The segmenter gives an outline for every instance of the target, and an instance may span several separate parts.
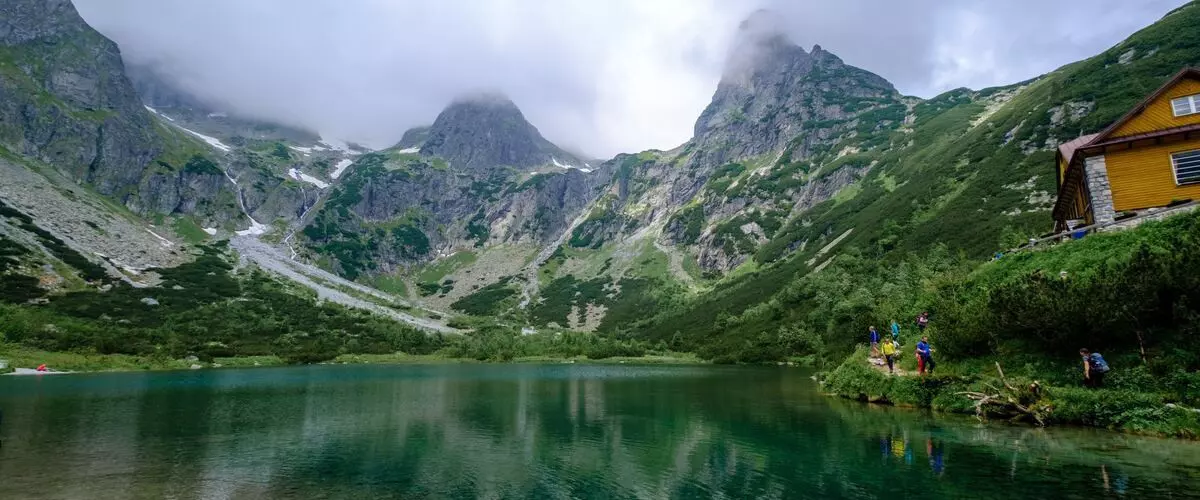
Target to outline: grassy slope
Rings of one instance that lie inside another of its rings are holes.
[[[1015,208],[1030,208],[1025,201],[1031,192],[1011,187],[1035,177],[1033,191],[1053,192],[1053,150],[1022,151],[1022,144],[1042,145],[1051,137],[1059,141],[1102,129],[1182,67],[1200,64],[1200,31],[1192,29],[1200,20],[1200,4],[1191,3],[1098,56],[1062,68],[1034,81],[979,126],[970,125],[985,109],[986,98],[1014,87],[975,92],[955,90],[916,106],[913,132],[893,132],[892,147],[880,156],[878,165],[861,182],[861,189],[852,200],[829,200],[794,220],[756,254],[756,260],[772,265],[728,280],[686,306],[666,312],[637,330],[653,339],[669,339],[676,332],[699,339],[719,335],[718,317],[737,315],[766,300],[811,269],[806,263],[824,243],[850,229],[855,229],[838,248],[856,247],[887,264],[905,252],[923,252],[938,244],[973,257],[986,256],[1012,242],[1051,228],[1048,210],[1032,211],[1013,216],[1003,214]],[[1050,109],[1068,102],[1094,102],[1094,111],[1078,121],[1052,125]],[[1117,64],[1119,56],[1132,48],[1138,56],[1128,65]],[[788,256],[787,251],[808,240],[805,250]],[[1007,145],[1005,136],[1015,130]]]
[[[1200,310],[1193,298],[1200,294],[1200,280],[1195,272],[1200,253],[1200,213],[1173,217],[1124,232],[1095,235],[1048,249],[1014,254],[969,270],[953,269],[917,285],[920,290],[909,302],[936,315],[928,333],[938,351],[940,377],[925,384],[910,380],[891,380],[865,365],[866,352],[861,348],[831,373],[827,389],[850,397],[882,398],[891,402],[959,411],[974,409],[958,392],[987,390],[987,384],[997,387],[995,364],[1000,362],[1014,387],[1025,387],[1037,380],[1044,394],[1028,396],[1028,403],[1046,407],[1050,421],[1102,426],[1131,431],[1200,437],[1200,416],[1184,407],[1200,407],[1200,351],[1194,347]],[[1106,389],[1096,391],[1080,389],[1081,369],[1076,350],[1083,345],[1104,354],[1113,369],[1106,379]],[[879,318],[886,308],[868,306],[864,316]],[[912,369],[910,354],[901,358]],[[908,346],[917,339],[913,334],[906,337]],[[886,296],[874,302],[887,303]]]

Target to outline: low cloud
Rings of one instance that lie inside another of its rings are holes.
[[[337,2],[286,0],[208,0],[201,2],[150,0],[74,0],[85,20],[117,42],[130,61],[164,66],[180,86],[202,98],[222,102],[238,113],[304,126],[327,135],[382,146],[393,144],[407,128],[428,123],[456,96],[479,91],[504,91],[545,135],[562,146],[597,157],[652,148],[669,149],[689,139],[694,121],[715,91],[731,40],[741,19],[759,8],[773,8],[793,39],[806,47],[818,43],[852,63],[892,80],[902,92],[927,97],[956,86],[982,87],[1024,80],[1105,49],[1184,2],[1180,0],[1083,0],[990,2],[985,0],[884,2],[869,0],[790,1],[782,0],[482,0],[464,3],[427,0],[348,0]]]

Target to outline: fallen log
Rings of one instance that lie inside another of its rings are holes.
[[[972,391],[964,391],[957,393],[974,401],[975,411],[977,418],[984,422],[989,416],[1005,417],[1014,420],[1030,419],[1039,426],[1045,426],[1046,416],[1050,409],[1048,405],[1037,405],[1041,395],[1040,385],[1036,380],[1024,389],[1018,389],[1009,383],[998,361],[996,365],[999,376],[999,381],[1002,387],[998,387],[990,383],[984,383],[988,392]]]

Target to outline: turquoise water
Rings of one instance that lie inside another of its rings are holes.
[[[906,498],[1200,498],[1200,444],[1079,429],[1040,430],[854,403],[821,396],[806,370],[777,368],[663,367],[564,365],[413,365],[405,366],[337,366],[0,378],[0,499],[204,498]]]

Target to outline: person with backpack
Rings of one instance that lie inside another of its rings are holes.
[[[923,312],[916,318],[916,324],[919,330],[923,333],[927,327],[929,322],[929,312]]]
[[[897,343],[899,343],[900,331],[900,327],[898,323],[892,319],[890,327],[892,336],[892,340]]]
[[[1085,387],[1097,388],[1102,387],[1105,374],[1111,369],[1100,353],[1092,353],[1086,348],[1080,348],[1079,353],[1083,359],[1084,381]]]
[[[879,348],[880,336],[877,331],[875,326],[869,326],[869,337],[871,352],[871,357],[879,357]]]

